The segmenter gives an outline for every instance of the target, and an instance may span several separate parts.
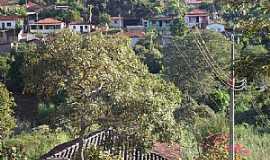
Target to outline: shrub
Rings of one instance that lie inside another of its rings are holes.
[[[228,145],[229,139],[227,134],[224,134],[220,133],[218,134],[214,134],[204,138],[201,144],[202,150],[203,151],[202,154],[198,159],[203,160],[227,160],[229,155],[229,149]],[[245,157],[250,155],[250,151],[247,149],[241,144],[237,144],[233,147],[235,147],[235,154],[236,152],[235,159],[238,160],[244,160],[243,156],[244,157],[245,155]]]
[[[16,126],[15,122],[15,118],[13,116],[13,107],[15,107],[14,99],[10,93],[7,89],[4,84],[0,83],[0,135],[0,139],[2,139],[1,137],[5,137],[9,135],[10,134],[12,129]]]
[[[38,159],[41,155],[46,153],[55,146],[59,144],[63,143],[69,140],[70,138],[68,134],[62,131],[56,132],[49,130],[48,131],[48,127],[42,127],[36,128],[36,130],[30,133],[24,133],[3,141],[3,145],[4,145],[6,149],[4,150],[9,151],[13,148],[15,148],[16,152],[13,152],[17,154],[15,155],[26,157],[30,160],[34,160]],[[9,155],[4,153],[3,157],[8,157]],[[20,160],[22,159],[17,159]]]

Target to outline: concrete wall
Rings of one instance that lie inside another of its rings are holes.
[[[0,29],[4,30],[5,29],[15,29],[16,27],[16,21],[12,21],[10,20],[8,21],[0,21]]]
[[[65,26],[64,23],[62,23],[58,25],[41,25],[31,24],[30,27],[30,32],[35,33],[39,33],[46,34],[61,30],[62,28],[63,30]],[[45,27],[47,26],[59,26],[59,28],[55,29],[57,28],[51,28],[49,29]],[[31,26],[37,26],[37,28],[35,29],[31,28]]]

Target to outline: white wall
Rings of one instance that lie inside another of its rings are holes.
[[[60,28],[58,29],[46,29],[45,27],[49,25],[41,25],[31,24],[30,26],[30,32],[35,33],[41,33],[46,34],[61,30],[62,28],[63,30],[65,26],[64,23],[59,24],[60,26]],[[36,29],[32,29],[31,26],[33,26],[34,25],[38,26],[37,27]],[[40,26],[42,26],[42,29],[38,27]],[[49,26],[51,26],[50,24]]]
[[[211,24],[207,26],[207,29],[210,30],[218,32],[224,32],[225,30],[225,29],[224,25],[220,24]]]
[[[69,27],[68,28],[73,31],[77,32],[81,32],[81,27],[83,27],[83,28],[82,32],[85,33],[89,33],[90,32],[90,28],[91,26],[89,24],[85,25],[71,25],[73,24],[69,25]]]
[[[122,19],[118,19],[114,20],[112,18],[111,22],[111,26],[114,28],[123,28],[124,27],[123,20]]]
[[[0,29],[11,29],[15,29],[16,27],[16,21],[15,20],[11,21],[12,20],[8,21],[0,21]],[[9,23],[10,23],[10,26],[6,25]],[[3,24],[4,24],[4,28],[3,28]]]

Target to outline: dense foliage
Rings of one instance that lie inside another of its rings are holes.
[[[0,139],[1,139],[9,135],[16,124],[15,123],[15,119],[13,113],[13,107],[15,107],[14,99],[13,98],[11,94],[7,89],[4,84],[0,83]]]

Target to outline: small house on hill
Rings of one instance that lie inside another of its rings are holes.
[[[80,33],[87,33],[91,32],[91,25],[89,23],[81,22],[71,22],[70,24],[69,22],[68,28],[73,31]]]
[[[0,16],[0,30],[10,30],[15,29],[19,26],[22,26],[23,24],[23,17],[19,16]]]
[[[44,18],[46,19],[42,19],[36,22],[29,24],[30,26],[30,32],[35,33],[41,33],[46,34],[61,30],[62,29],[64,29],[65,25],[65,23],[61,21],[57,20],[53,18]]]
[[[205,29],[206,27],[209,23],[209,15],[207,11],[208,10],[200,9],[194,9],[192,10],[185,15],[185,21],[190,28],[197,26],[199,28]]]

